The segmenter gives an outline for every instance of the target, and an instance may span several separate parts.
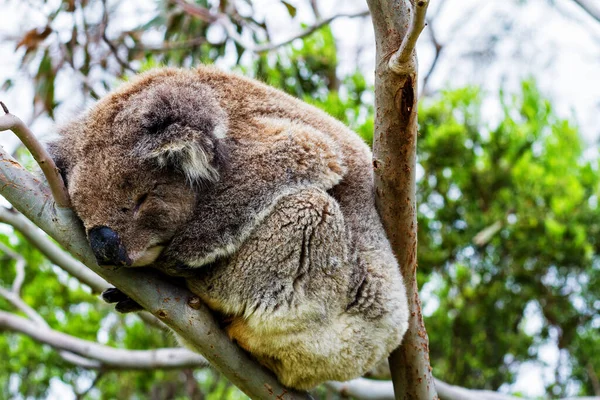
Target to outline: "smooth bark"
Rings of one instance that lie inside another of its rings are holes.
[[[429,360],[428,336],[423,322],[416,278],[417,258],[417,231],[415,189],[416,148],[417,132],[417,63],[414,47],[417,38],[423,27],[428,1],[368,0],[375,31],[376,47],[375,96],[374,166],[376,181],[376,203],[400,266],[407,290],[410,310],[409,327],[401,346],[392,353],[389,359],[396,399],[433,399],[437,397]]]

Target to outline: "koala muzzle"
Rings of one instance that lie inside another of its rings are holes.
[[[98,226],[91,229],[88,234],[89,242],[99,265],[103,266],[108,265],[118,266],[127,265],[131,265],[131,261],[128,256],[125,248],[121,243],[119,236],[115,231],[108,227],[104,226]]]

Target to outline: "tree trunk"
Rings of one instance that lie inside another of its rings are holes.
[[[409,318],[409,328],[400,347],[393,352],[389,359],[396,399],[430,399],[437,398],[429,361],[428,337],[423,322],[416,278],[417,258],[417,223],[416,219],[415,180],[417,128],[417,61],[414,53],[415,29],[420,29],[415,20],[419,12],[425,13],[427,2],[419,1],[415,4],[400,0],[368,0],[374,25],[376,42],[375,103],[374,161],[377,206],[402,272],[407,290],[410,311]]]

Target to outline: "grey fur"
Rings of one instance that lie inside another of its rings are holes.
[[[100,101],[98,105],[76,122],[63,129],[63,137],[50,147],[65,173],[75,209],[88,230],[97,225],[107,226],[118,232],[131,259],[142,265],[152,262],[165,246],[155,267],[173,275],[186,275],[189,288],[226,319],[229,336],[276,373],[283,384],[304,390],[327,380],[345,380],[362,375],[398,346],[407,327],[408,314],[406,295],[400,273],[374,206],[373,180],[370,151],[355,133],[322,112],[258,82],[203,66],[195,71],[159,69],[142,75]]]

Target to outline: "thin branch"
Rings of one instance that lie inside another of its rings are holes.
[[[200,37],[192,39],[174,42],[167,42],[160,46],[135,46],[130,50],[141,52],[147,52],[158,53],[171,51],[176,50],[186,50],[190,48],[199,46],[203,44],[207,43],[207,39],[203,37]]]
[[[112,41],[108,38],[107,34],[108,20],[108,11],[107,4],[106,0],[102,0],[103,12],[102,17],[101,32],[101,36],[102,40],[106,43],[116,60],[121,66],[124,69],[136,73],[137,71],[130,66],[126,61],[122,60],[119,54],[118,55],[118,50]]]
[[[17,117],[9,113],[8,109],[4,103],[0,102],[0,105],[5,114],[0,117],[0,131],[12,130],[27,148],[41,169],[47,181],[57,206],[66,208],[71,206],[67,190],[60,174],[54,162],[48,153],[35,137],[29,128]]]
[[[595,396],[600,396],[600,381],[592,363],[589,360],[586,365],[586,371],[592,385],[594,392]]]
[[[394,400],[394,391],[392,381],[380,381],[363,378],[360,378],[345,382],[337,382],[331,381],[324,384],[330,390],[341,395],[343,397],[350,397],[365,400]]]
[[[319,20],[312,25],[295,35],[277,43],[268,43],[260,45],[255,43],[249,43],[238,33],[234,24],[226,14],[216,13],[212,13],[204,7],[189,3],[184,0],[172,0],[170,1],[178,5],[186,12],[210,23],[218,23],[225,29],[227,36],[244,49],[257,53],[262,53],[272,51],[278,48],[289,44],[295,40],[305,37],[313,33],[322,27],[328,25],[333,21],[340,18],[352,18],[365,17],[369,15],[369,11],[365,10],[354,13],[342,13],[334,15],[325,19]]]
[[[499,220],[477,233],[473,238],[473,242],[476,246],[481,247],[487,245],[490,241],[503,227],[503,221]]]
[[[598,22],[600,22],[600,7],[598,4],[597,0],[594,1],[590,0],[572,0],[593,18]]]
[[[388,64],[391,70],[398,74],[404,74],[407,70],[407,64],[411,64],[417,41],[422,31],[426,25],[426,12],[429,4],[429,0],[417,0],[412,11],[412,16],[409,29],[406,35],[405,35],[399,48],[391,57]]]
[[[139,271],[134,268],[108,269],[98,266],[80,221],[71,209],[53,207],[51,196],[29,172],[20,167],[4,150],[0,148],[0,195],[4,196],[10,203],[93,271],[120,289],[147,310],[164,322],[216,368],[251,398],[271,400],[278,395],[282,400],[295,399],[311,399],[309,394],[283,387],[272,373],[259,365],[246,353],[233,343],[221,329],[206,306],[198,302],[192,306],[187,302],[197,298],[186,289],[173,284],[152,271]]]
[[[22,312],[37,325],[45,327],[47,326],[47,322],[37,313],[38,312],[24,302],[18,294],[10,291],[0,286],[0,296],[4,298],[12,305],[17,309]]]
[[[76,394],[76,400],[84,399],[87,394],[95,387],[104,374],[104,371],[98,371],[95,378],[94,379],[88,387],[88,388],[79,393]]]
[[[421,90],[421,97],[426,95],[428,87],[428,83],[432,75],[436,68],[444,47],[439,41],[435,33],[435,30],[431,20],[427,20],[427,24],[433,46],[435,51],[434,58],[427,72],[424,77]]]
[[[53,263],[74,277],[82,283],[89,286],[94,293],[100,293],[111,286],[108,282],[93,272],[82,263],[78,261],[64,251],[35,225],[24,216],[18,212],[12,211],[0,206],[0,222],[8,224],[18,231],[33,245]]]
[[[23,282],[25,278],[25,266],[26,262],[24,257],[14,251],[7,246],[0,242],[0,251],[3,251],[6,255],[15,260],[15,269],[16,275],[13,281],[12,288],[12,292],[19,296]]]
[[[182,348],[167,348],[152,350],[131,350],[114,348],[71,336],[40,325],[26,319],[0,310],[0,328],[25,334],[35,340],[57,349],[67,351],[89,359],[98,361],[105,368],[114,369],[141,370],[160,368],[165,369],[208,366],[207,360],[198,354]]]
[[[345,382],[328,382],[324,385],[329,389],[346,397],[352,397],[363,400],[393,400],[394,396],[393,385],[391,381],[378,381],[361,378]],[[448,384],[438,379],[434,379],[439,398],[443,400],[522,400],[523,398],[499,393],[494,391],[470,389]],[[570,397],[562,400],[600,400],[600,397]]]
[[[0,296],[4,298],[18,310],[24,313],[33,323],[37,324],[41,328],[46,329],[50,328],[48,324],[38,312],[23,301],[21,297],[17,293],[9,291],[2,287],[0,287]],[[64,360],[86,368],[90,368],[94,365],[101,366],[97,361],[93,361],[69,352],[62,350],[58,353]]]

